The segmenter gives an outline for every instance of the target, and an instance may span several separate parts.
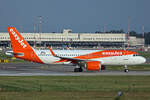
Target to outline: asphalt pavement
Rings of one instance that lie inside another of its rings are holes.
[[[150,75],[150,71],[137,71],[133,70],[128,72],[128,73],[123,72],[125,71],[116,71],[108,70],[104,70],[97,72],[99,71],[90,71],[86,72],[88,71],[80,72],[73,72],[74,68],[74,66],[66,65],[58,65],[60,64],[54,65],[56,64],[47,65],[32,63],[1,63],[0,66],[0,76],[49,76],[47,75],[54,76],[82,76],[91,75],[89,76],[94,75]]]

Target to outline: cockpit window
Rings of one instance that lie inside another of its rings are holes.
[[[138,54],[134,54],[133,56],[140,56]]]

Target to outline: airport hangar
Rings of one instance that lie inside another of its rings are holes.
[[[45,47],[51,46],[54,47],[60,47],[65,46],[77,48],[83,47],[82,48],[90,47],[91,48],[108,47],[119,47],[121,48],[129,45],[128,44],[129,42],[130,46],[134,47],[138,46],[142,46],[144,43],[144,39],[142,38],[138,38],[131,36],[129,36],[129,41],[126,33],[72,33],[72,30],[70,29],[64,29],[62,33],[54,33],[56,32],[50,33],[21,33],[25,40],[27,40],[31,46],[33,46],[40,47],[38,46]],[[11,47],[10,42],[10,38],[8,33],[4,32],[0,32],[0,47]]]

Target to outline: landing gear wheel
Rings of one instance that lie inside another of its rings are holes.
[[[125,69],[124,72],[129,72],[129,70],[127,69]]]
[[[124,72],[129,72],[127,65],[124,66],[125,68]]]
[[[84,70],[81,68],[76,68],[75,67],[74,72],[82,72]]]
[[[82,72],[84,70],[81,68],[79,68],[79,72]]]

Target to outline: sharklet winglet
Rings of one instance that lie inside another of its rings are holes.
[[[49,47],[48,47],[50,51],[53,56],[56,56],[52,49]]]

